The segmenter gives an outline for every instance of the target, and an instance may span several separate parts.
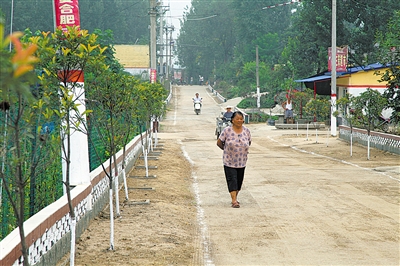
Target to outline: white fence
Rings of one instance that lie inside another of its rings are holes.
[[[217,98],[219,98],[222,102],[226,102],[227,101],[225,97],[224,97],[215,90],[214,89],[211,85],[208,85],[208,89],[214,94],[215,94]]]
[[[370,146],[375,148],[397,154],[400,154],[400,136],[389,134],[371,131],[370,136]],[[367,130],[354,128],[352,130],[353,137],[353,141],[361,144],[367,146],[368,136]],[[351,127],[341,125],[339,128],[339,137],[347,141],[350,141]]]

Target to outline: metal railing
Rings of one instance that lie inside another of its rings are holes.
[[[381,150],[386,151],[397,154],[400,154],[400,136],[372,131],[370,133],[370,146]],[[368,139],[368,135],[367,130],[363,129],[356,128],[352,127],[352,137],[353,141],[361,144],[367,146]],[[341,125],[339,127],[339,137],[344,140],[350,141],[350,137],[351,131],[350,127]]]

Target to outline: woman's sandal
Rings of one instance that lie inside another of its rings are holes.
[[[240,208],[239,202],[234,202],[236,203],[232,203],[232,208]]]

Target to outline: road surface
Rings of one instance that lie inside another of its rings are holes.
[[[283,132],[265,124],[249,124],[253,138],[245,175],[244,186],[239,195],[241,209],[230,208],[230,198],[224,176],[222,162],[222,151],[216,146],[215,119],[221,112],[226,104],[220,104],[204,87],[196,86],[173,87],[173,97],[167,114],[161,125],[159,137],[164,140],[174,140],[180,142],[187,159],[192,163],[193,190],[197,202],[199,230],[198,240],[199,252],[195,263],[206,265],[399,265],[399,226],[400,176],[398,172],[383,174],[358,165],[354,163],[348,163],[315,153],[297,149],[281,138]],[[195,115],[191,99],[197,91],[203,98],[203,106],[201,115]],[[321,134],[320,141],[325,141]]]

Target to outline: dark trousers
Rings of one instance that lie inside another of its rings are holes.
[[[245,167],[243,168],[234,168],[226,166],[224,166],[224,170],[227,183],[229,192],[236,191],[240,191],[241,189],[244,177]]]

